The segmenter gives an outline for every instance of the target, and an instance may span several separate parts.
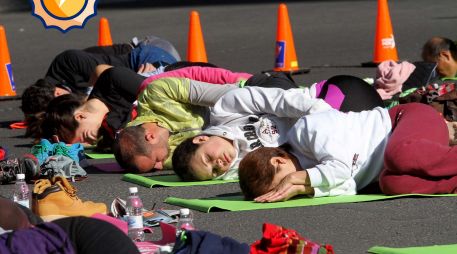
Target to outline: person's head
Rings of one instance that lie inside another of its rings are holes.
[[[163,165],[169,154],[168,140],[168,136],[164,133],[165,129],[157,126],[153,127],[151,123],[147,123],[142,125],[127,127],[120,131],[115,140],[113,150],[116,160],[122,168],[131,172],[140,173],[144,173],[156,169],[163,169]]]
[[[232,141],[218,136],[199,135],[188,139],[178,145],[174,152],[172,157],[173,169],[180,178],[184,180],[209,180],[221,175],[228,171],[232,163],[237,158],[237,153]]]
[[[97,131],[100,127],[101,123],[95,122],[94,118],[82,111],[85,100],[85,98],[75,94],[67,94],[55,98],[50,101],[43,118],[41,125],[42,135],[41,137],[50,139],[55,135],[60,139],[58,140],[68,143],[75,143],[79,142],[84,143],[88,141],[83,138],[83,134],[92,131]]]
[[[433,37],[424,44],[422,51],[422,59],[426,62],[435,62],[437,65],[436,69],[440,76],[445,77],[455,77],[457,74],[457,47],[455,43],[451,40],[447,38],[441,37]]]
[[[54,98],[61,95],[67,94],[70,92],[62,88],[57,87],[44,79],[39,79],[33,84],[25,89],[22,95],[21,100],[22,98],[21,108],[25,116],[35,114],[41,112],[45,110],[49,102]]]
[[[262,147],[247,154],[241,161],[239,165],[239,184],[244,196],[247,200],[251,200],[268,192],[274,188],[285,177],[289,174],[298,170],[299,168],[298,164],[295,158],[284,150],[280,148]]]

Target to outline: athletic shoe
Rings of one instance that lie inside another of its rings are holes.
[[[42,165],[47,158],[52,155],[53,155],[54,148],[54,144],[52,144],[46,139],[41,139],[39,144],[33,146],[31,150],[31,153],[38,159],[39,163],[39,165]]]
[[[84,150],[83,146],[79,143],[71,144],[73,145],[68,146],[63,142],[59,142],[54,144],[54,148],[52,156],[53,155],[62,155],[70,158],[79,163],[80,161],[81,160],[85,159]]]
[[[91,201],[83,201],[77,197],[76,193],[77,191],[67,180],[67,179],[61,176],[56,176],[51,179],[53,180],[41,179],[35,183],[33,191],[33,211],[46,221],[60,217],[73,216],[90,216],[96,213],[107,214],[107,208],[104,203],[95,203]]]
[[[5,184],[13,182],[16,180],[16,175],[21,173],[25,174],[27,182],[34,179],[38,178],[40,174],[40,168],[38,163],[38,159],[32,154],[26,154],[21,158],[10,158],[0,161],[0,184]]]

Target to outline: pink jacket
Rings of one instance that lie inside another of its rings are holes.
[[[228,70],[221,68],[205,67],[195,66],[191,66],[163,73],[149,77],[143,81],[138,91],[139,94],[144,88],[155,80],[162,78],[169,77],[177,77],[188,78],[194,80],[210,83],[217,84],[224,84],[235,83],[241,80],[246,80],[252,76],[252,74],[245,73],[239,72],[232,72]]]

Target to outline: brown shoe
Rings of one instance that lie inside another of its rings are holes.
[[[76,196],[76,188],[71,185],[67,180],[67,179],[61,176],[56,176],[51,181],[47,179],[40,179],[35,183],[33,191],[33,211],[45,220],[50,220],[67,216],[90,216],[96,213],[107,214],[107,208],[104,203],[96,203],[89,201],[84,202]]]

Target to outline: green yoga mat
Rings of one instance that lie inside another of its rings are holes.
[[[329,204],[361,202],[381,200],[413,196],[430,197],[434,197],[457,196],[457,194],[426,195],[416,194],[411,194],[391,196],[380,194],[371,194],[369,195],[357,195],[330,197],[308,198],[298,198],[282,202],[266,203],[258,203],[251,201],[244,201],[242,195],[232,196],[214,197],[202,199],[185,199],[173,197],[168,197],[165,201],[166,203],[188,208],[204,212],[209,212],[217,210],[235,211],[256,210],[265,209],[284,208],[321,205]]]
[[[138,184],[147,187],[151,188],[155,186],[177,187],[190,186],[208,185],[221,184],[227,183],[238,182],[237,180],[232,180],[228,181],[222,180],[198,181],[192,182],[185,182],[181,181],[177,175],[172,175],[150,176],[144,176],[133,174],[125,174],[122,179],[122,180]]]
[[[454,244],[450,245],[439,245],[419,247],[396,248],[392,248],[379,246],[375,246],[369,249],[368,251],[369,253],[380,254],[453,254],[457,253],[457,244]]]
[[[92,159],[108,159],[115,158],[114,155],[114,154],[97,153],[96,153],[85,153],[86,157],[88,157]]]

